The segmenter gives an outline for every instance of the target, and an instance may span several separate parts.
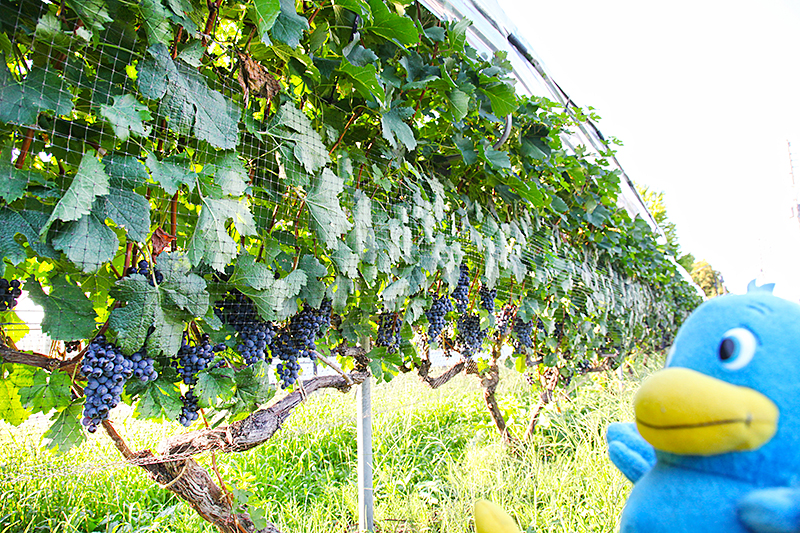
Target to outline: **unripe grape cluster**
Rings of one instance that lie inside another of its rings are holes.
[[[379,327],[375,345],[387,347],[387,353],[393,353],[399,350],[401,339],[400,330],[402,326],[402,318],[399,313],[381,313],[379,316]]]
[[[430,309],[426,310],[425,314],[429,321],[428,334],[428,342],[434,342],[445,328],[447,322],[445,316],[454,309],[449,296],[445,295],[440,297],[434,297]]]
[[[4,311],[12,309],[17,305],[17,300],[21,294],[21,284],[19,280],[12,280],[10,281],[4,278],[0,278],[0,311]]]

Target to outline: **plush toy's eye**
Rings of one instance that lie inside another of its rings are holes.
[[[725,333],[719,347],[719,357],[724,367],[731,370],[735,370],[743,368],[750,362],[754,355],[757,345],[756,337],[749,330],[742,328],[734,328]]]

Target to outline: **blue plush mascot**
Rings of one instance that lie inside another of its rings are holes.
[[[635,484],[622,514],[620,533],[800,533],[800,306],[772,295],[772,285],[758,287],[751,283],[746,294],[717,297],[701,305],[687,320],[678,333],[664,369],[647,378],[634,398],[636,424],[611,424],[607,434],[611,461]]]

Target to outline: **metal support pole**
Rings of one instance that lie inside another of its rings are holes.
[[[373,514],[373,487],[372,464],[372,426],[371,403],[371,378],[367,378],[362,384],[358,385],[357,392],[357,449],[358,463],[357,467],[358,475],[358,510],[359,532],[370,532],[374,531]],[[361,339],[361,347],[369,351],[370,338]]]

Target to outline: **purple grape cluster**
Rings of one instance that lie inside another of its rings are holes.
[[[189,388],[185,394],[181,396],[182,406],[181,412],[178,417],[178,420],[183,426],[188,427],[199,418],[198,412],[199,410],[199,398],[193,393],[193,388]]]
[[[481,300],[481,304],[482,308],[491,313],[493,313],[495,309],[495,301],[497,294],[497,290],[496,288],[489,290],[486,286],[482,285],[479,291],[479,296]]]
[[[469,287],[470,283],[469,272],[469,267],[463,263],[460,266],[460,273],[456,288],[452,293],[452,297],[455,301],[455,305],[458,312],[462,314],[466,312],[469,305]]]
[[[271,355],[281,361],[276,368],[278,375],[282,382],[282,388],[286,388],[294,384],[298,379],[300,368],[299,359],[304,358],[315,359],[314,351],[316,351],[316,338],[330,325],[331,311],[331,300],[323,300],[318,310],[306,304],[301,312],[292,317],[289,322],[277,335],[270,346]]]
[[[153,276],[155,278],[155,283],[159,284],[163,282],[163,275],[159,270],[154,270],[153,275],[151,276],[149,263],[145,260],[140,260],[137,265],[137,267],[129,267],[126,273],[127,275],[138,274],[145,276],[148,280],[151,286],[154,286]]]
[[[463,314],[458,317],[457,323],[458,333],[458,339],[463,348],[461,353],[465,357],[470,357],[478,352],[486,336],[486,330],[480,330],[480,317],[476,314]]]
[[[516,335],[518,341],[521,345],[529,348],[533,346],[533,341],[531,336],[533,328],[533,321],[526,322],[518,317],[515,320],[513,330]]]
[[[400,330],[402,326],[402,318],[399,313],[380,313],[378,321],[379,325],[376,343],[377,345],[386,347],[388,353],[393,353],[399,350],[401,339]]]
[[[515,305],[509,304],[506,304],[496,317],[496,332],[497,338],[505,337],[508,332],[512,322],[512,320],[516,315],[517,309]]]
[[[18,280],[12,280],[10,281],[4,278],[0,278],[0,311],[4,311],[12,309],[17,305],[17,300],[21,294],[21,282]]]
[[[431,308],[424,312],[429,321],[428,336],[428,342],[430,343],[435,341],[444,329],[447,323],[446,318],[447,313],[453,310],[452,302],[448,296],[445,295],[440,297],[434,297]]]
[[[235,350],[244,358],[246,365],[251,365],[259,361],[272,360],[268,350],[276,335],[275,327],[271,321],[263,321],[251,300],[241,293],[237,292],[232,299],[227,299],[216,303],[215,312],[222,322],[229,325],[239,333],[240,341]]]
[[[81,421],[90,433],[94,433],[99,425],[108,418],[108,414],[119,402],[125,381],[134,374],[134,362],[126,357],[115,345],[106,342],[105,336],[98,336],[91,342],[87,348],[82,362],[81,371],[87,378],[87,383],[84,389],[86,400],[84,406],[83,417]]]
[[[192,344],[189,339],[187,333],[184,333],[181,347],[177,354],[177,359],[173,361],[173,366],[176,368],[184,383],[188,385],[195,385],[197,382],[197,375],[209,367],[214,358],[216,353],[223,351],[227,348],[224,344],[211,345],[208,334],[203,334],[199,343]]]

